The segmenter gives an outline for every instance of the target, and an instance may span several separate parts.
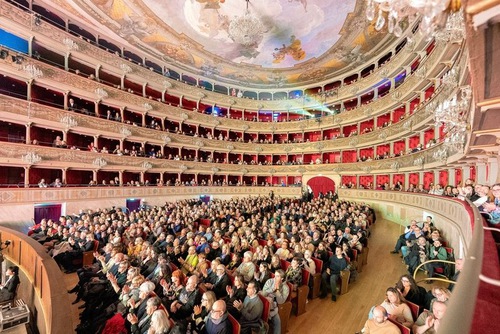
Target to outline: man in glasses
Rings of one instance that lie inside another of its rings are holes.
[[[226,310],[226,303],[222,300],[217,300],[213,305],[206,322],[205,327],[205,333],[210,334],[232,334],[232,325],[228,317],[228,313]]]

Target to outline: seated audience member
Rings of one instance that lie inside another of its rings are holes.
[[[206,291],[202,296],[201,301],[201,305],[195,305],[193,309],[193,313],[191,317],[194,322],[196,329],[202,321],[204,321],[211,311],[213,306],[217,299],[215,295],[212,291]]]
[[[433,302],[438,301],[448,304],[449,298],[451,297],[451,293],[448,289],[441,287],[437,286],[433,286],[431,290],[429,290],[428,295],[428,299],[429,301],[426,306],[425,309],[430,310],[432,310]]]
[[[205,283],[205,287],[213,291],[218,299],[224,298],[227,296],[227,292],[226,288],[230,283],[229,277],[226,272],[224,264],[218,264],[215,269],[215,276],[209,283]]]
[[[178,299],[179,295],[184,288],[183,283],[185,281],[185,277],[181,270],[178,269],[172,273],[171,278],[171,283],[164,279],[160,281],[160,285],[162,286],[163,290],[160,296],[164,305],[169,309],[171,304],[177,299]]]
[[[165,334],[169,333],[171,329],[170,327],[170,323],[167,312],[163,309],[156,309],[151,316],[150,326],[148,332],[146,333],[161,334]]]
[[[259,270],[254,273],[254,279],[259,285],[263,286],[271,276],[271,272],[269,269],[269,264],[265,262],[262,262],[259,266]]]
[[[125,322],[125,316],[127,312],[127,307],[120,303],[117,306],[116,312],[114,316],[107,320],[105,325],[101,333],[102,334],[127,334],[128,332]]]
[[[406,274],[401,276],[400,280],[396,283],[396,287],[401,293],[401,294],[406,300],[418,305],[422,308],[425,308],[426,290],[422,287],[418,286],[412,276]]]
[[[131,313],[128,314],[127,319],[131,325],[131,334],[143,334],[148,333],[151,325],[152,317],[153,313],[160,307],[161,303],[160,299],[157,297],[152,297],[147,300],[146,305],[146,309],[143,315],[140,318],[137,314]]]
[[[412,328],[414,334],[433,334],[438,333],[441,322],[446,312],[447,307],[445,303],[436,300],[433,304],[432,312],[427,311],[422,312],[416,321]]]
[[[429,246],[427,241],[424,236],[420,236],[408,249],[407,255],[403,258],[405,262],[408,267],[409,274],[413,276],[413,274],[418,265],[427,261],[429,252]]]
[[[491,191],[493,195],[494,199],[494,200],[488,203],[484,203],[482,206],[483,211],[487,213],[488,214],[488,218],[487,219],[490,224],[496,225],[500,223],[500,183],[496,183],[491,187]]]
[[[405,228],[405,231],[398,239],[394,249],[391,253],[395,254],[399,253],[399,251],[402,247],[406,245],[406,241],[409,240],[414,240],[416,239],[415,234],[415,229],[418,228],[416,220],[412,220],[410,224],[410,225]]]
[[[296,291],[298,287],[302,286],[302,270],[300,265],[301,261],[301,259],[297,258],[293,258],[291,262],[291,264],[287,269],[285,273],[285,277],[286,281],[291,283],[292,285],[293,291]]]
[[[287,299],[290,292],[288,286],[285,281],[285,272],[280,269],[275,272],[275,277],[270,279],[266,282],[262,291],[262,296],[267,297],[270,302],[270,307],[269,322],[273,325],[273,334],[281,334],[281,322],[278,311],[278,305],[285,303]]]
[[[281,269],[281,263],[280,259],[278,255],[274,254],[271,258],[270,268],[269,268],[271,272],[275,272],[277,270]],[[265,282],[264,283],[265,285]]]
[[[463,259],[457,259],[455,262],[455,272],[453,276],[451,278],[452,281],[456,282],[463,268]],[[451,293],[453,291],[455,284],[456,283],[450,283],[448,287],[448,289]]]
[[[236,275],[234,278],[234,286],[229,286],[231,285],[226,286],[227,296],[225,300],[227,309],[229,313],[236,317],[237,315],[237,311],[234,307],[234,301],[240,300],[244,300],[246,296],[246,289],[243,277],[242,275]]]
[[[186,258],[185,259],[179,258],[179,262],[181,263],[183,273],[186,275],[193,273],[196,268],[197,265],[199,260],[198,256],[196,252],[196,247],[191,245],[188,249],[188,254]]]
[[[441,239],[439,239],[434,241],[432,245],[430,247],[428,256],[428,260],[447,260],[447,253],[446,248],[442,246],[442,242]],[[435,269],[440,268],[444,268],[445,263],[439,262],[432,262],[425,265],[428,272],[428,276],[431,278],[434,277]]]
[[[320,298],[326,298],[328,291],[328,287],[330,287],[332,295],[331,297],[332,301],[337,301],[337,290],[336,292],[337,281],[340,277],[341,271],[347,268],[347,260],[343,257],[341,248],[338,245],[335,249],[335,253],[329,259],[326,264],[326,269],[323,273],[322,276],[321,293]]]
[[[238,267],[235,271],[236,274],[239,274],[243,276],[244,280],[244,282],[248,282],[253,279],[254,275],[255,268],[255,264],[252,262],[253,256],[252,252],[248,251],[246,251],[243,256],[243,261]]]
[[[248,283],[247,288],[247,295],[243,301],[239,300],[234,301],[233,305],[239,313],[238,321],[241,325],[241,334],[251,334],[253,329],[259,331],[262,325],[261,320],[260,322],[263,310],[263,304],[257,294],[258,292],[258,283],[252,280]]]
[[[197,321],[196,331],[199,333],[214,334],[232,334],[232,325],[228,317],[228,313],[226,310],[226,303],[222,300],[217,300],[213,305],[211,310],[205,320]]]
[[[411,311],[404,298],[401,294],[396,288],[391,287],[386,290],[386,298],[381,305],[388,313],[388,317],[392,320],[410,328],[413,324],[413,319]]]
[[[363,328],[359,333],[366,334],[400,334],[401,332],[397,326],[389,321],[388,320],[388,314],[386,310],[381,306],[376,306],[373,311],[373,318],[367,320]]]
[[[39,189],[40,188],[47,188],[48,186],[48,185],[45,180],[46,179],[41,178],[38,184]]]
[[[198,283],[198,279],[196,275],[191,275],[188,280],[185,287],[180,292],[177,300],[173,301],[170,307],[170,313],[172,317],[177,320],[185,319],[192,314],[195,305],[199,304],[200,298],[199,291],[197,287]]]
[[[19,267],[15,266],[11,266],[7,269],[5,274],[7,279],[4,285],[0,285],[0,302],[8,301],[13,299],[16,293],[17,288],[20,283],[19,274]]]

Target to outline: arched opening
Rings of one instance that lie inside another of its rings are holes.
[[[324,196],[325,195],[330,191],[335,192],[335,182],[331,179],[327,177],[323,176],[318,176],[310,179],[307,183],[308,187],[312,189],[314,196],[317,197],[321,192]]]

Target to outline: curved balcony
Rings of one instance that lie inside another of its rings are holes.
[[[131,77],[145,78],[153,78],[150,83],[156,84],[163,89],[166,81],[170,89],[181,94],[189,92],[190,96],[195,97],[201,92],[205,94],[215,94],[214,99],[218,101],[222,100],[224,95],[197,88],[176,80],[168,79],[158,73],[154,73],[146,68],[139,66],[103,49],[89,43],[77,42],[79,46],[78,50],[74,50],[70,53],[78,55],[78,58],[87,61],[91,58],[98,58],[108,68],[113,68],[114,73],[121,75],[122,71],[119,66],[125,62],[132,70]],[[16,24],[32,31],[36,39],[56,48],[64,55],[67,51],[67,47],[61,42],[67,38],[74,38],[72,35],[54,26],[42,21],[39,25],[33,26],[31,14],[13,5],[4,3],[2,4],[4,16]],[[392,57],[390,62],[382,67],[379,67],[369,75],[361,79],[356,83],[366,87],[372,86],[392,72],[408,63],[408,57],[412,52],[414,47],[426,42],[423,37],[415,35],[415,40],[412,46],[404,45],[408,51],[400,52]],[[387,46],[388,42],[384,42],[382,47],[388,50],[393,50],[406,36],[394,40],[394,36],[389,36],[389,41],[391,45]],[[252,100],[228,97],[229,99],[237,101],[238,105],[243,105],[249,101],[253,101],[254,108],[261,103],[274,103],[262,100]],[[357,68],[341,74],[345,78],[358,73],[363,69]],[[344,79],[333,77],[322,84],[326,84]],[[345,93],[349,97],[349,89],[340,88],[339,94]],[[407,29],[408,35],[412,34],[411,30],[419,23],[415,22],[413,27]],[[60,41],[58,45],[54,45],[54,41]],[[314,82],[314,87],[318,86],[318,82]],[[231,84],[232,88],[239,85]]]
[[[74,128],[81,129],[90,128],[100,135],[115,139],[122,139],[126,138],[130,140],[146,141],[151,144],[161,145],[167,144],[172,147],[190,147],[223,152],[241,153],[260,152],[264,154],[279,154],[321,151],[335,151],[381,144],[393,139],[400,139],[433,120],[433,114],[426,111],[426,105],[433,100],[441,97],[439,89],[431,99],[417,109],[410,116],[399,122],[384,128],[377,129],[368,133],[348,137],[308,142],[280,144],[272,144],[250,143],[234,141],[230,142],[200,137],[196,137],[139,127],[113,121],[103,120],[96,121],[96,117],[79,114],[73,112],[12,98],[4,95],[0,95],[0,103],[4,108],[0,112],[3,116],[3,120],[17,123],[22,122],[29,123],[33,117],[37,117],[37,125],[66,130],[64,124],[60,121],[66,118],[70,118],[76,122]],[[307,127],[317,131],[312,124]]]
[[[41,334],[65,334],[70,332],[75,328],[77,324],[73,324],[72,317],[67,314],[71,307],[67,292],[65,286],[61,286],[60,282],[64,282],[63,274],[54,260],[48,254],[45,248],[36,241],[26,235],[2,226],[0,226],[0,232],[1,240],[11,240],[11,245],[2,251],[5,257],[16,265],[20,267],[20,273],[21,283],[19,287],[18,296],[29,306],[31,313],[35,315],[32,320]],[[9,211],[7,215],[3,215],[2,221],[13,222],[6,217],[13,217],[12,212]],[[11,208],[0,205],[0,211],[6,208],[8,212]],[[29,217],[25,221],[29,221]]]
[[[375,208],[377,215],[392,221],[400,222],[404,226],[412,219],[421,219],[426,215],[432,215],[435,219],[435,225],[443,232],[446,239],[454,249],[456,258],[463,258],[465,262],[449,303],[446,314],[439,329],[439,333],[451,334],[460,333],[474,333],[491,327],[491,320],[498,310],[498,300],[491,292],[491,287],[486,286],[490,283],[480,281],[480,272],[487,272],[494,277],[498,278],[498,260],[492,238],[485,238],[485,233],[483,229],[483,220],[476,207],[465,202],[440,196],[424,195],[403,192],[379,191],[350,189],[338,189],[339,197],[345,200],[362,201],[370,204]],[[486,253],[486,249],[491,250],[491,254]]]
[[[220,129],[229,129],[238,131],[263,132],[269,131],[269,122],[254,122],[212,117],[195,111],[186,110],[168,105],[127,93],[118,89],[104,86],[94,81],[89,80],[62,70],[56,69],[41,62],[30,60],[35,65],[44,73],[44,77],[36,80],[43,86],[58,89],[62,84],[70,92],[86,97],[87,100],[99,102],[96,95],[90,96],[89,91],[94,92],[99,88],[104,89],[108,96],[105,100],[108,104],[118,106],[125,106],[123,101],[127,101],[127,107],[133,104],[140,114],[145,113],[145,104],[151,105],[152,110],[147,111],[148,115],[155,116],[163,119],[166,116],[173,121],[194,123]],[[305,121],[273,123],[272,127],[276,133],[291,132],[301,132],[316,125],[316,130],[347,124],[365,119],[367,115],[374,116],[381,114],[396,107],[404,97],[410,97],[423,82],[413,74],[391,94],[386,95],[371,103],[333,117],[324,117],[320,125],[309,120]],[[24,72],[19,72],[19,65],[11,63],[2,67],[10,76],[23,80],[27,79]],[[427,60],[432,64],[438,63],[438,53],[437,49]],[[464,61],[465,57],[461,57],[460,64]],[[397,91],[399,98],[393,97]],[[442,52],[447,51],[443,46]]]
[[[225,175],[245,175],[249,176],[268,175],[278,176],[329,173],[344,175],[361,174],[392,173],[410,171],[415,171],[426,168],[433,168],[441,166],[446,163],[451,163],[463,157],[463,152],[457,151],[456,147],[441,143],[424,150],[399,157],[380,160],[367,161],[360,163],[312,164],[304,165],[247,165],[183,161],[114,155],[32,145],[8,143],[2,143],[0,150],[0,164],[4,165],[25,167],[32,166],[47,168],[66,168],[109,171],[127,171],[157,173],[164,172],[189,174],[193,173]],[[37,155],[41,160],[30,165],[22,159],[27,155]]]

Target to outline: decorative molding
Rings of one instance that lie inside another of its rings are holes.
[[[22,155],[21,160],[25,163],[29,165],[33,165],[38,163],[42,161],[44,159],[34,152],[28,152],[24,155]]]
[[[104,159],[100,157],[99,157],[95,159],[94,159],[92,163],[95,167],[102,168],[108,165],[107,161]]]
[[[150,162],[145,161],[145,162],[142,163],[141,166],[144,170],[148,170],[154,167],[153,166]]]

